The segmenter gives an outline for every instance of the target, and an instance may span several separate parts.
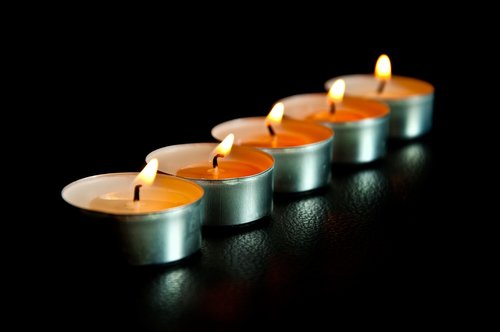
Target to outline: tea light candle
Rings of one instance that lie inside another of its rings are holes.
[[[324,84],[328,90],[337,79],[344,79],[346,86],[346,96],[352,96],[375,100],[387,103],[391,109],[390,126],[390,137],[408,139],[420,136],[426,133],[431,129],[433,108],[434,88],[431,84],[414,78],[398,76],[392,76],[390,60],[386,55],[382,55],[377,62],[375,71],[375,75],[349,75],[330,79]]]
[[[291,96],[278,101],[285,105],[286,115],[295,119],[315,121],[332,128],[336,137],[333,143],[333,163],[363,163],[373,161],[385,155],[387,138],[389,129],[389,109],[387,105],[374,101],[359,98],[343,96],[345,85],[343,81],[339,80],[333,85],[328,94],[322,93],[313,93]]]
[[[204,192],[200,186],[190,181],[166,175],[156,175],[157,160],[148,164],[141,173],[116,173],[97,175],[81,179],[66,186],[62,191],[62,198],[68,203],[80,209],[89,220],[88,225],[95,227],[95,232],[100,232],[104,226],[111,226],[118,242],[116,248],[128,263],[135,265],[157,264],[174,262],[186,257],[198,251],[201,245],[201,203]],[[97,221],[91,224],[90,220]]]
[[[146,157],[147,161],[157,157],[159,164],[159,170],[165,173],[192,180],[198,183],[206,191],[203,204],[204,218],[203,225],[210,226],[227,226],[245,224],[263,218],[271,213],[273,204],[272,193],[274,161],[271,156],[259,150],[247,147],[232,147],[232,136],[228,136],[221,144],[213,143],[203,143],[183,144],[164,147],[152,152]]]
[[[332,156],[332,148],[333,134],[332,130],[318,124],[288,119],[282,119],[283,113],[283,104],[277,104],[271,111],[267,118],[263,117],[255,117],[236,119],[219,124],[212,129],[212,136],[217,139],[221,139],[231,132],[235,134],[235,144],[242,146],[250,146],[255,147],[272,155],[275,161],[274,188],[275,192],[283,192],[287,193],[309,191],[324,186],[330,181],[331,176],[330,172]]]

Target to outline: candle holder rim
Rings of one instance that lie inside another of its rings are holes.
[[[361,120],[362,121],[348,121],[336,122],[320,121],[316,121],[320,123],[321,123],[326,126],[332,126],[344,128],[352,128],[354,127],[359,128],[367,126],[371,126],[379,122],[387,121],[385,120],[390,117],[390,113],[383,116],[370,118]],[[341,128],[335,128],[335,129],[339,130]],[[316,120],[309,120],[311,121],[315,121]]]
[[[300,151],[305,150],[309,150],[326,144],[330,144],[330,142],[334,140],[334,135],[333,135],[328,138],[321,141],[316,142],[312,144],[302,145],[299,146],[283,147],[274,148],[270,147],[260,147],[258,148],[266,152],[267,151],[272,151],[272,153],[277,154],[285,154],[291,152],[296,153],[300,153]],[[331,128],[327,128],[333,131],[331,132],[335,132]]]
[[[159,165],[158,171],[162,174],[175,177],[184,179],[190,181],[204,181],[208,183],[219,183],[222,181],[234,180],[245,179],[250,179],[253,177],[258,176],[274,169],[275,162],[275,158],[270,154],[257,148],[245,146],[240,146],[235,144],[231,149],[241,150],[245,150],[253,152],[251,153],[256,153],[268,159],[270,163],[270,166],[261,171],[257,173],[246,176],[237,177],[221,179],[208,179],[192,178],[175,175],[161,170]],[[198,142],[196,143],[186,143],[166,146],[152,151],[145,158],[146,162],[149,162],[154,154],[159,152],[165,149],[172,149],[178,147],[185,146],[189,145],[194,147],[198,146],[211,145],[215,148],[220,142]]]
[[[336,132],[331,128],[313,121],[298,120],[294,118],[284,116],[283,120],[285,122],[291,122],[304,124],[313,126],[321,130],[329,131],[329,135],[324,139],[309,143],[300,145],[289,146],[283,147],[254,147],[260,150],[269,151],[281,151],[303,149],[307,149],[313,146],[325,143],[334,138]],[[215,135],[214,131],[220,126],[233,122],[249,120],[262,120],[264,123],[266,116],[255,116],[253,117],[247,117],[234,119],[223,122],[215,126],[211,130],[211,136],[220,141],[222,140]],[[241,147],[246,147],[248,146],[235,145]]]
[[[396,97],[387,99],[388,100],[399,100],[403,99],[404,100],[415,97],[425,96],[430,94],[434,94],[435,88],[433,84],[424,80],[417,78],[407,76],[397,75],[392,75],[390,80],[394,79],[399,80],[410,81],[417,84],[421,84],[427,91],[421,92],[422,93],[417,93],[407,96]],[[372,77],[375,75],[366,73],[364,74],[359,74],[343,75],[331,78],[324,82],[324,86],[325,90],[329,90],[331,86],[336,80],[341,79],[346,79],[347,77],[351,78],[358,77]],[[346,90],[345,96],[349,96],[349,92]],[[382,95],[380,100],[384,100]]]
[[[391,111],[388,102],[383,100],[377,100],[358,96],[354,96],[346,94],[343,102],[347,103],[357,101],[361,101],[364,103],[373,104],[373,106],[381,107],[385,108],[383,114],[379,114],[365,118],[355,120],[337,121],[339,122],[317,120],[311,119],[302,119],[301,121],[330,124],[355,124],[368,123],[374,120],[379,120],[384,118],[390,116]],[[290,102],[291,99],[296,98],[311,97],[326,98],[328,93],[322,92],[315,92],[309,93],[297,94],[286,97],[279,100],[278,102],[284,102],[282,103]],[[285,116],[291,119],[299,119],[295,117],[285,113]]]
[[[127,218],[133,219],[137,217],[143,218],[147,216],[158,216],[165,214],[172,213],[176,211],[181,211],[199,203],[202,199],[205,193],[205,191],[202,186],[191,180],[186,178],[174,176],[163,173],[159,173],[155,176],[167,177],[175,181],[179,181],[187,183],[195,187],[201,191],[201,195],[191,202],[162,210],[143,213],[112,213],[95,210],[83,207],[75,204],[66,199],[64,193],[72,186],[82,182],[97,178],[109,176],[132,175],[137,176],[140,172],[118,172],[114,173],[106,173],[93,175],[82,178],[72,182],[63,187],[61,191],[61,196],[64,201],[72,206],[77,208],[87,213],[90,213],[94,215],[105,217],[111,217],[114,219],[118,218],[120,222],[124,222],[131,221],[135,223],[142,222],[150,222],[153,220],[127,220]]]
[[[230,178],[220,179],[210,179],[192,178],[181,176],[175,175],[175,176],[186,180],[199,182],[211,184],[220,183],[227,184],[240,183],[248,181],[253,181],[254,177],[262,176],[274,170],[274,162],[271,167],[261,172],[254,174],[246,176]],[[161,171],[158,171],[162,174],[173,176],[172,174]],[[267,154],[267,152],[261,151]]]
[[[88,209],[72,205],[82,211],[82,213],[86,214],[90,216],[104,218],[113,222],[128,222],[136,224],[145,223],[163,222],[166,221],[160,217],[166,216],[186,210],[200,203],[202,199],[198,199],[198,200],[182,205],[164,210],[145,213],[137,214],[126,214],[112,213],[93,210]],[[182,178],[184,180],[188,180],[183,178]]]
[[[386,104],[390,106],[399,105],[406,105],[404,106],[419,104],[425,102],[434,98],[434,93],[430,93],[428,94],[418,94],[410,96],[405,99],[379,99],[379,101]],[[358,98],[367,99],[370,97],[363,97],[359,96]]]

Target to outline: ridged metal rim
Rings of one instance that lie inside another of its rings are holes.
[[[202,200],[205,192],[201,186],[193,181],[185,178],[164,174],[157,174],[157,176],[162,176],[185,182],[197,187],[201,190],[201,196],[197,199],[187,204],[162,210],[140,214],[116,214],[93,210],[78,206],[67,200],[64,195],[70,187],[86,180],[108,176],[131,175],[136,175],[140,173],[136,172],[120,172],[118,173],[107,173],[85,177],[75,181],[67,185],[62,189],[61,194],[64,201],[73,206],[87,213],[94,215],[105,217],[110,217],[118,222],[132,222],[136,223],[141,222],[146,222],[150,223],[155,221],[159,222],[164,221],[160,216],[165,215],[186,209],[188,209]],[[152,217],[149,219],[144,221],[144,217]],[[142,220],[133,220],[139,218]]]

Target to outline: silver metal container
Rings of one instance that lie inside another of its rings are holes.
[[[280,193],[304,192],[322,187],[328,184],[331,178],[331,170],[333,133],[330,129],[320,125],[303,121],[287,120],[283,119],[281,125],[275,128],[278,138],[281,133],[295,133],[308,143],[302,145],[286,147],[256,147],[273,156],[275,161],[274,182],[274,191]],[[254,136],[269,135],[265,126],[265,117],[252,117],[232,120],[219,124],[212,129],[212,136],[220,141],[231,132],[235,135],[235,144],[244,144]]]
[[[433,103],[434,95],[429,93],[428,95],[418,96],[402,100],[385,100],[391,109],[390,132],[390,137],[396,138],[409,139],[420,136],[430,131],[432,124]]]
[[[357,98],[344,97],[341,108],[362,114],[363,119],[352,121],[335,122],[311,120],[312,115],[322,112],[326,112],[330,109],[326,93],[311,93],[291,96],[278,101],[283,103],[285,108],[285,115],[295,119],[316,121],[332,129],[335,134],[335,139],[333,142],[333,162],[338,163],[364,163],[373,161],[384,156],[386,152],[386,145],[389,129],[389,110],[386,105],[378,102]]]
[[[384,102],[389,106],[391,111],[389,136],[392,138],[411,139],[422,135],[428,132],[432,126],[432,120],[434,93],[434,87],[427,82],[412,78],[399,76],[393,76],[390,81],[386,84],[384,91],[380,94],[376,92],[379,82],[371,75],[350,75],[334,78],[329,80],[324,84],[327,91],[337,79],[343,79],[346,84],[346,96],[352,96],[370,99]]]
[[[199,184],[205,191],[203,202],[203,226],[224,226],[239,225],[255,221],[269,215],[272,211],[273,203],[273,181],[274,159],[269,155],[254,148],[233,146],[229,155],[223,158],[224,161],[231,161],[249,164],[259,169],[255,175],[225,179],[211,179],[189,178]],[[168,174],[176,175],[179,170],[190,165],[205,164],[210,167],[207,162],[211,153],[216,147],[218,143],[194,143],[169,146],[151,152],[146,158],[147,162],[156,157],[159,162],[159,170]]]
[[[132,265],[145,265],[175,262],[193,254],[199,250],[201,245],[201,238],[202,214],[201,205],[204,192],[200,186],[190,181],[170,176],[158,174],[154,182],[152,190],[159,190],[167,195],[172,195],[173,200],[181,198],[188,203],[160,211],[145,213],[110,213],[92,210],[92,200],[108,193],[128,188],[138,173],[110,173],[84,178],[67,185],[62,191],[62,197],[68,203],[80,209],[89,235],[88,245],[93,246],[92,234],[96,234],[97,238],[103,232],[107,233],[105,241],[112,243],[114,252],[118,253],[121,259]]]

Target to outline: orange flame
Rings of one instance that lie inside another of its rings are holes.
[[[384,54],[382,54],[378,59],[376,63],[375,70],[375,75],[377,79],[386,81],[391,79],[391,64],[390,60],[388,56]]]
[[[231,132],[231,134],[227,135],[224,139],[212,152],[210,156],[209,161],[212,161],[213,157],[217,155],[221,155],[223,157],[228,156],[230,152],[234,141],[234,136]]]
[[[345,81],[341,79],[339,79],[334,82],[329,91],[328,94],[329,101],[333,103],[337,102],[338,103],[342,102],[344,96],[345,88]]]
[[[280,102],[275,104],[271,110],[266,118],[265,122],[266,126],[271,124],[275,124],[278,125],[281,123],[284,112],[284,104]]]
[[[138,175],[134,180],[134,184],[139,185],[137,184],[146,185],[150,185],[153,183],[157,173],[158,165],[158,159],[154,158],[150,160],[150,161]]]

